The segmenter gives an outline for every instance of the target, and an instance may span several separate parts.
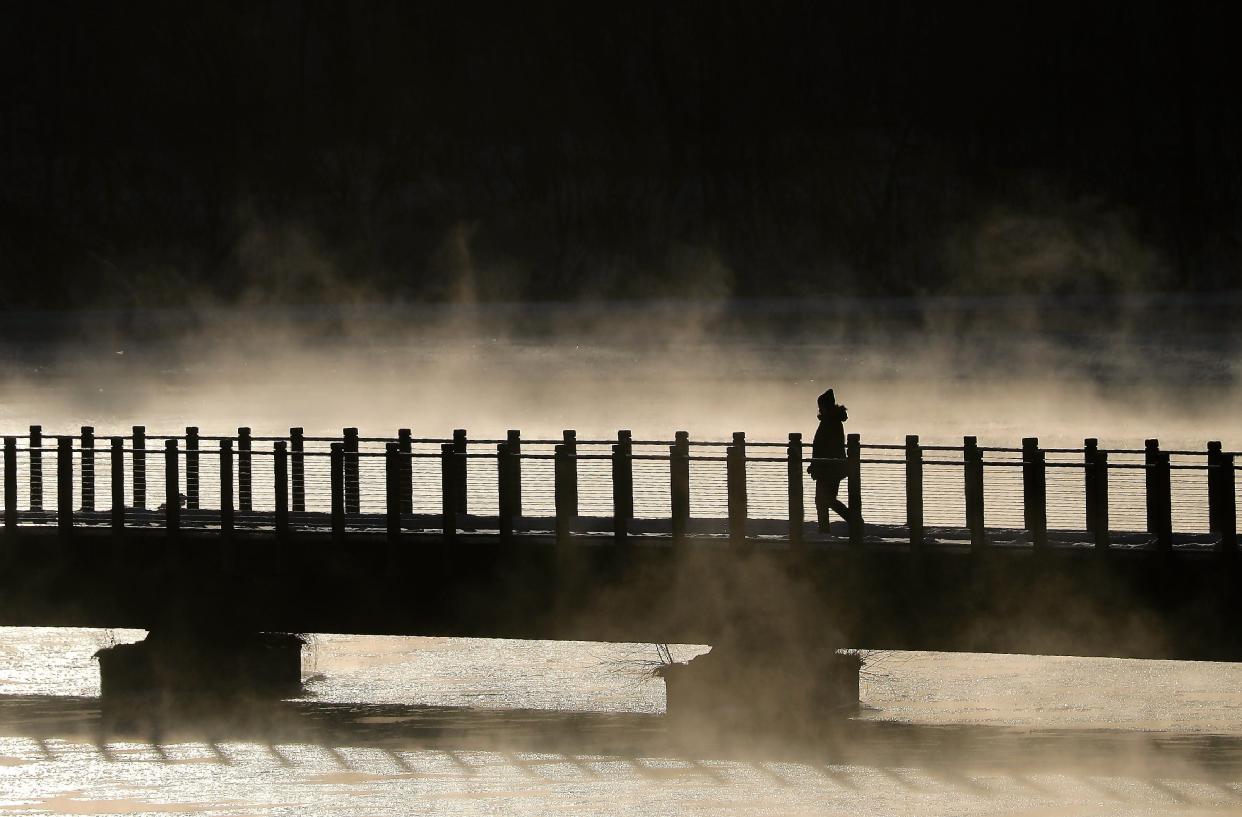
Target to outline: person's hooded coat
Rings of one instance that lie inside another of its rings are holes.
[[[812,459],[840,460],[836,462],[813,462],[807,470],[813,479],[844,479],[847,473],[846,465],[844,461],[846,453],[843,423],[847,418],[847,410],[845,406],[836,404],[831,388],[819,398],[820,422],[814,437],[812,449]]]

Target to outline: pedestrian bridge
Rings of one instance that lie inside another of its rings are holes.
[[[823,535],[806,515],[814,486],[804,472],[811,460],[798,433],[782,441],[732,439],[635,439],[625,430],[611,439],[531,439],[511,430],[503,438],[415,437],[405,428],[390,436],[312,436],[295,427],[286,435],[153,433],[138,425],[121,435],[47,433],[34,426],[4,438],[0,624],[157,627],[173,621],[270,630],[711,643],[730,638],[815,639],[845,646],[1237,660],[1237,511],[1234,454],[1211,442],[1202,451],[1164,450],[1154,438],[1141,449],[1105,449],[1089,438],[1081,448],[1044,448],[1032,437],[1013,447],[924,444],[911,435],[902,442],[866,443],[850,434],[846,459],[848,502],[866,516]]]

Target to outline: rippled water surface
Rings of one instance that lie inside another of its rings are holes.
[[[650,645],[336,636],[317,636],[306,656],[310,696],[233,715],[134,725],[101,721],[93,651],[112,637],[134,640],[142,633],[63,629],[0,629],[0,814],[182,813],[187,814],[801,814],[1242,814],[1242,669],[1240,665],[1098,659],[899,653],[870,655],[862,684],[863,713],[836,733],[805,739],[678,734],[664,724],[662,683],[648,674],[656,653]],[[681,646],[674,655],[684,659],[706,648]]]

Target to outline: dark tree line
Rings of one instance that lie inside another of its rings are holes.
[[[1137,2],[979,4],[782,2],[570,3],[497,4],[259,0],[252,2],[48,2],[7,4],[0,42],[0,270],[0,304],[156,302],[206,294],[224,299],[628,297],[647,295],[911,294],[950,291],[1163,289],[1208,290],[1236,287],[1242,210],[1238,58],[1225,4]]]

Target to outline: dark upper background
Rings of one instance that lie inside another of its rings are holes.
[[[1223,3],[1147,2],[1044,3],[740,2],[497,4],[380,2],[40,2],[6,3],[0,38],[0,307],[184,302],[187,298],[269,303],[409,299],[521,299],[963,293],[1198,292],[1238,288],[1242,209],[1242,126],[1237,39]]]

